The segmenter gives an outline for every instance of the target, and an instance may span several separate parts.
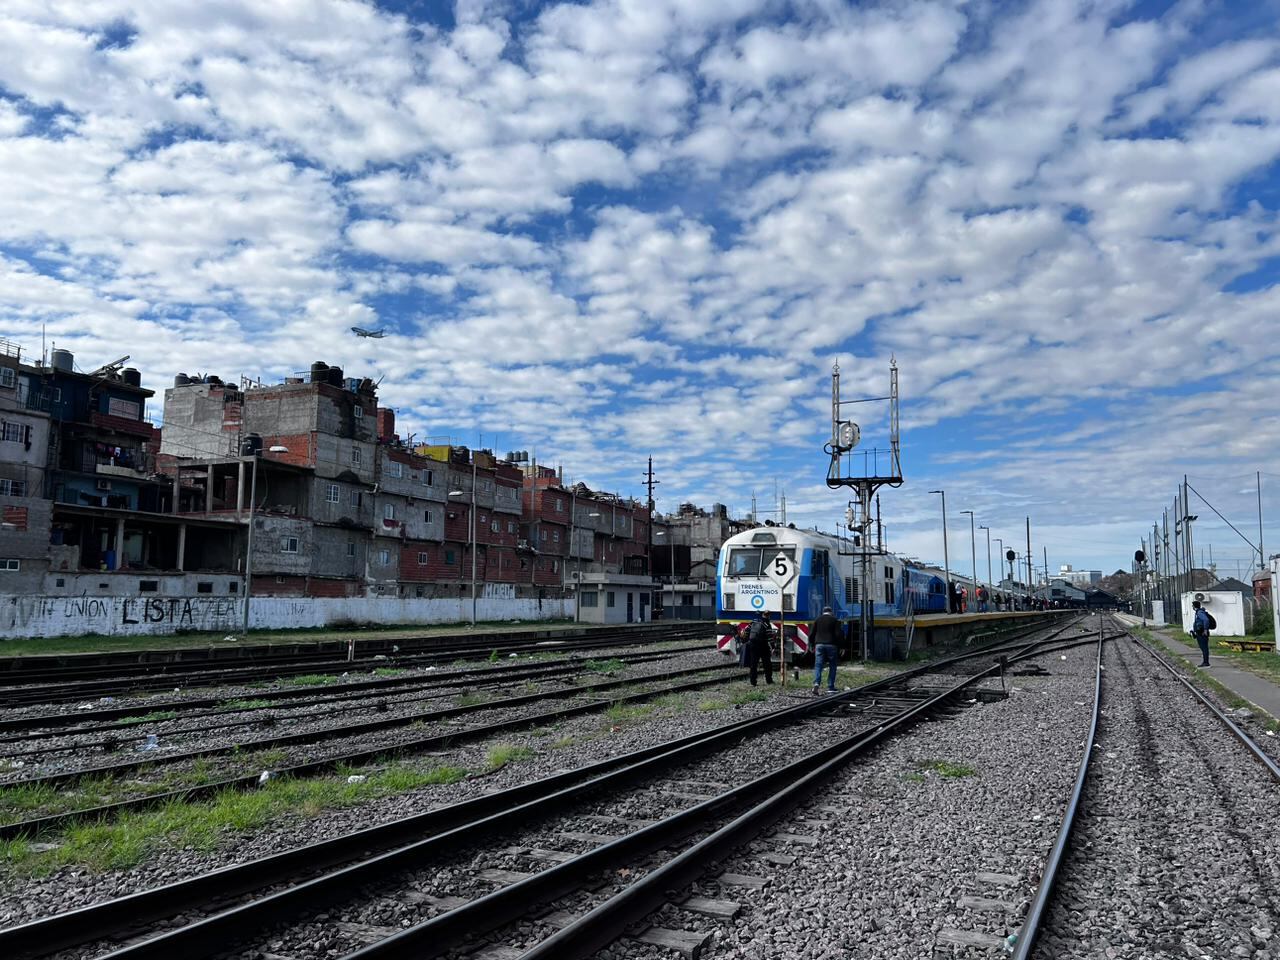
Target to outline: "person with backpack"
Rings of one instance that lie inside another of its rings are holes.
[[[757,686],[758,665],[763,661],[766,683],[773,684],[773,670],[771,645],[775,635],[775,631],[770,621],[770,612],[762,611],[759,619],[751,624],[747,636],[749,652],[749,678],[752,686]]]
[[[1216,621],[1208,611],[1203,608],[1200,601],[1196,600],[1193,604],[1194,616],[1192,631],[1193,636],[1196,640],[1202,654],[1202,662],[1199,667],[1210,667],[1209,656],[1209,632],[1216,627]]]

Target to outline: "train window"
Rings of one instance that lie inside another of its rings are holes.
[[[794,558],[794,548],[785,548],[781,550],[775,547],[766,549],[756,548],[736,548],[730,550],[726,573],[732,577],[761,577],[762,562],[766,564],[781,552],[790,557]]]
[[[845,602],[850,604],[858,601],[858,583],[857,578],[849,577],[845,577]]]
[[[891,605],[895,603],[895,592],[894,585],[891,581],[884,584],[885,592],[885,603]]]
[[[893,579],[894,575],[892,566],[885,566],[884,571],[884,575],[886,579]]]

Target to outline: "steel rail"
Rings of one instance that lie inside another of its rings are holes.
[[[523,954],[521,959],[585,957],[609,944],[629,924],[649,915],[666,901],[668,892],[686,885],[732,849],[754,837],[810,795],[851,760],[997,670],[994,665],[907,709],[871,729],[854,734],[781,768],[630,834],[389,937],[346,955],[342,960],[383,960],[434,957],[452,948],[461,937],[490,930],[526,915],[530,904],[544,903],[580,888],[583,879],[671,846],[745,802],[754,806],[626,888],[620,893]]]
[[[518,707],[544,700],[571,699],[582,695],[608,691],[641,683],[730,669],[734,664],[722,663],[671,671],[662,676],[627,678],[605,681],[559,690],[542,691],[483,702],[338,725],[319,729],[259,738],[218,746],[200,748],[156,756],[148,756],[119,763],[90,767],[43,776],[2,781],[0,787],[63,786],[87,778],[118,775],[123,773],[209,757],[241,752],[315,743],[378,732],[419,723],[434,723],[472,714]]]
[[[822,764],[805,774],[661,866],[521,955],[521,960],[570,960],[587,957],[612,942],[628,926],[650,915],[668,901],[670,892],[687,886],[733,850],[750,841],[818,790],[849,762],[867,752],[969,686],[998,672],[1002,665],[997,664],[962,680],[951,688],[885,722],[866,734],[857,735],[824,751]],[[429,957],[437,955],[434,942],[428,945],[410,939],[410,935],[436,921],[431,921],[348,955],[341,960],[385,960],[396,957]],[[1039,656],[1043,652],[1032,649],[1017,655],[1010,663]],[[402,948],[412,942],[417,946],[411,953]],[[388,949],[379,949],[393,941],[401,941]]]
[[[1024,922],[1011,941],[1014,960],[1028,960],[1040,931],[1040,927],[1052,895],[1058,873],[1064,860],[1095,750],[1102,694],[1104,636],[1103,631],[1104,618],[1100,617],[1095,670],[1094,700],[1089,729],[1077,775],[1055,842],[1049,853],[1040,881]]]
[[[794,717],[825,712],[841,702],[849,702],[930,674],[937,664],[930,663],[821,700],[807,700],[760,717],[739,721],[669,743],[613,758],[529,784],[445,808],[346,835],[110,901],[0,931],[0,955],[37,956],[100,939],[139,923],[167,917],[193,905],[258,890],[290,879],[307,870],[326,868],[434,829],[442,829],[501,812],[505,824],[510,810],[549,792],[557,794],[557,803],[567,795],[557,792],[578,781],[592,780],[582,794],[625,782],[596,779],[605,772],[652,760],[655,765],[633,771],[634,776],[698,759],[754,733],[785,724]],[[228,929],[233,932],[246,922],[268,923],[306,907],[319,888],[312,886],[301,901],[283,905],[278,899],[257,907],[250,903],[234,910]],[[409,863],[425,849],[416,845],[394,860],[379,863]],[[338,898],[348,889],[352,874],[344,872],[333,897]],[[970,659],[983,653],[967,652],[945,660]],[[195,942],[212,930],[204,925]]]
[[[855,693],[868,694],[899,684],[901,678],[888,676],[836,697],[812,700],[612,758],[492,794],[270,856],[0,931],[0,955],[16,957],[39,956],[102,938],[142,922],[166,918],[194,905],[262,889],[289,879],[306,870],[323,869],[430,832],[471,828],[482,837],[491,825],[510,824],[558,810],[563,802],[621,786],[671,766],[692,762],[755,734],[786,724],[798,716],[819,713]],[[226,911],[201,923],[197,940],[218,929],[233,932],[245,924],[268,924],[315,903],[325,885],[323,876],[308,882],[305,892],[287,898],[288,891]],[[405,869],[425,855],[445,848],[428,836],[378,856],[373,866],[356,865],[329,876],[335,898],[350,890],[352,882],[372,883],[387,869]],[[179,937],[166,935],[162,949],[192,946]],[[462,843],[466,838],[461,833],[452,839]]]
[[[123,695],[134,692],[162,689],[176,683],[181,687],[194,687],[242,684],[246,682],[337,670],[367,673],[388,665],[414,665],[483,658],[495,649],[507,653],[522,653],[597,650],[633,647],[688,639],[696,634],[684,634],[607,640],[580,640],[499,645],[486,644],[464,649],[449,648],[438,651],[380,659],[366,658],[356,661],[338,660],[299,664],[265,665],[244,665],[200,673],[178,674],[155,672],[125,676],[107,680],[89,680],[33,685],[18,684],[0,687],[0,706],[26,706],[37,703],[55,703],[108,694]]]
[[[1132,633],[1132,627],[1126,631],[1135,643],[1149,654],[1189,690],[1210,712],[1214,714],[1257,760],[1263,764],[1273,777],[1280,781],[1280,765],[1270,756],[1237,724],[1193,683],[1181,674],[1173,664],[1168,661],[1149,645]]]
[[[69,675],[115,668],[130,670],[171,667],[198,670],[228,666],[309,661],[326,658],[346,658],[353,640],[359,660],[398,652],[405,655],[436,652],[443,649],[489,649],[496,645],[516,643],[546,643],[614,637],[643,638],[671,633],[705,631],[707,626],[699,621],[637,625],[525,630],[520,632],[500,631],[389,638],[351,638],[336,640],[302,641],[198,647],[86,653],[4,655],[0,644],[0,679],[33,675]]]
[[[548,679],[580,673],[593,658],[571,657],[560,660],[535,664],[502,665],[490,667],[336,684],[319,689],[307,688],[255,692],[252,699],[274,703],[278,701],[309,700],[322,705],[369,698],[385,693],[392,695],[428,689],[499,685],[519,680]],[[179,712],[181,719],[224,716],[263,708],[227,707],[235,698],[223,696],[192,700],[154,701],[108,710],[38,715],[0,720],[0,730],[31,729],[42,731],[88,722],[104,721],[103,725],[67,731],[64,735],[69,736],[124,729],[137,729],[138,723],[113,723],[109,721],[136,717],[142,712]],[[621,652],[611,657],[629,665],[661,660],[673,654],[706,650],[705,644],[653,652],[633,653]],[[30,734],[0,737],[0,745],[31,739]],[[223,709],[207,710],[203,708],[218,706]],[[490,684],[476,682],[491,679]]]

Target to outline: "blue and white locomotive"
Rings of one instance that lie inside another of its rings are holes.
[[[717,567],[717,647],[731,653],[737,629],[757,616],[763,594],[777,589],[765,574],[768,565],[780,552],[794,563],[797,575],[781,593],[791,654],[804,657],[809,651],[809,628],[824,606],[830,605],[840,621],[857,620],[862,615],[861,557],[854,555],[848,541],[814,531],[773,525],[753,528],[729,538],[722,546]],[[942,577],[913,566],[889,554],[872,556],[871,570],[873,578],[868,591],[876,618],[903,616],[909,608],[916,614],[945,612],[947,589]]]

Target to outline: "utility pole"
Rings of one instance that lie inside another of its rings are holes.
[[[1026,516],[1026,554],[1028,582],[1027,580],[1028,596],[1032,591],[1033,569],[1032,571],[1033,563],[1031,549],[1031,542],[1029,516]]]
[[[1259,569],[1265,571],[1266,566],[1266,557],[1263,544],[1263,519],[1261,489],[1261,472],[1257,470],[1257,496],[1259,539],[1258,549],[1259,553]]]
[[[653,458],[649,456],[646,477],[648,517],[646,548],[646,570],[652,582],[653,578],[652,563],[653,527],[655,508],[654,487],[661,482],[654,479]],[[652,620],[656,597],[661,595],[651,587],[650,596],[650,616]],[[671,573],[674,585],[674,562]],[[668,537],[673,536],[672,531],[668,530]],[[661,610],[664,618],[666,610]]]

